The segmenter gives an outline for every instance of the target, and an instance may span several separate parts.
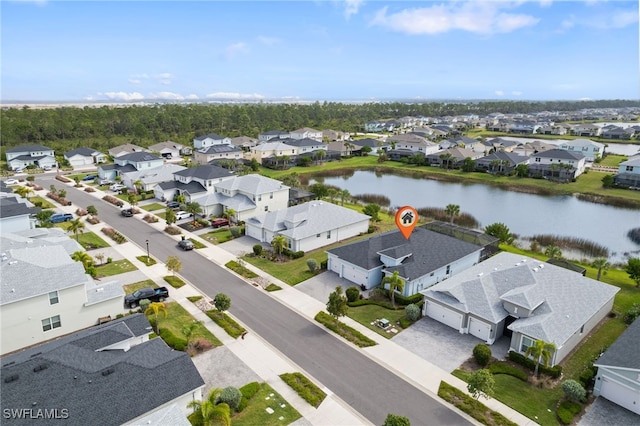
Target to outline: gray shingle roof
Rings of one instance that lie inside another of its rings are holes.
[[[64,155],[65,157],[70,158],[76,155],[78,155],[90,157],[96,154],[99,154],[99,151],[96,150],[91,148],[82,147],[76,149],[65,152]]]
[[[636,319],[618,338],[593,365],[599,366],[606,366],[623,368],[636,370],[640,370],[640,358],[638,351],[640,340],[640,319]]]
[[[619,290],[615,287],[587,278],[575,272],[519,255],[502,252],[422,292],[426,297],[459,310],[496,323],[506,317],[509,313],[502,307],[502,299],[515,303],[526,308],[535,308],[532,316],[517,319],[508,328],[534,338],[554,343],[557,347],[561,346],[607,303],[612,299]]]
[[[237,176],[233,179],[229,179],[216,184],[216,188],[225,189],[231,191],[241,191],[250,194],[264,194],[264,193],[276,191],[289,188],[287,186],[283,185],[281,181],[254,174],[249,174],[251,175]]]
[[[90,280],[85,283],[85,288],[87,301],[85,305],[86,306],[102,302],[107,300],[124,297],[125,293],[122,287],[122,283],[116,280],[105,282],[94,280]]]
[[[122,155],[122,156],[118,157],[118,160],[124,160],[132,162],[153,161],[163,159],[157,155],[146,152],[132,152],[132,153]]]
[[[298,147],[309,147],[314,146],[323,145],[323,143],[313,139],[306,138],[300,139],[296,139],[288,138],[286,139],[282,139],[281,142],[286,144],[287,145]]]
[[[562,149],[550,149],[545,151],[532,155],[532,157],[549,158],[556,159],[556,158],[566,160],[574,160],[578,161],[586,157],[582,153],[564,150]]]
[[[202,136],[200,136],[193,139],[201,141],[209,138],[215,140],[221,140],[225,139],[225,137],[214,133],[213,133]]]
[[[206,190],[199,182],[193,181],[186,184],[178,181],[169,181],[167,182],[163,182],[158,184],[161,189],[169,189],[176,188],[182,191],[187,192],[190,194],[195,194],[199,193],[206,192]]]
[[[233,172],[227,169],[218,166],[207,164],[185,169],[175,173],[176,176],[191,177],[206,180],[219,178],[233,176],[234,174]]]
[[[29,215],[34,214],[42,210],[40,208],[30,207],[24,202],[15,197],[4,197],[0,199],[0,218],[5,218],[19,216]]]
[[[12,148],[6,150],[7,153],[22,152],[46,151],[49,151],[53,149],[51,148],[40,145],[23,145]]]
[[[312,201],[280,210],[271,212],[248,219],[248,222],[296,240],[319,234],[342,227],[368,220],[369,216],[357,212],[353,210],[330,203],[319,201]]]
[[[76,251],[83,250],[82,246],[78,242],[71,238],[61,228],[36,228],[12,233],[3,233],[0,237],[0,244],[4,253],[9,249],[16,249],[53,246],[62,246],[69,255]]]
[[[413,232],[409,240],[405,239],[399,231],[392,231],[330,250],[328,252],[365,269],[370,270],[382,265],[379,254],[406,256],[408,253],[412,253],[400,266],[387,268],[386,271],[392,272],[397,270],[402,278],[413,280],[453,262],[476,251],[482,251],[481,247],[435,232],[417,226]]]
[[[241,148],[231,145],[213,145],[203,149],[199,150],[198,152],[208,155],[219,154],[233,152],[242,152]]]
[[[3,391],[1,397],[2,407],[34,407],[68,409],[69,417],[63,421],[70,425],[118,425],[137,418],[162,405],[203,386],[204,382],[187,353],[172,350],[159,338],[132,346],[128,351],[118,350],[95,351],[99,348],[139,335],[141,318],[146,324],[143,335],[150,332],[149,324],[143,315],[134,315],[55,340],[2,359],[2,377]],[[17,380],[5,382],[5,377],[18,376]],[[34,373],[34,367],[47,366],[41,370]],[[18,421],[14,424],[29,424],[29,420],[22,423]]]

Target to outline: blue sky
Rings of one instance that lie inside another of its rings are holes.
[[[138,1],[1,1],[1,101],[133,101],[166,99],[202,101],[223,99],[246,100],[306,100],[477,99],[566,100],[589,99],[639,99],[639,64],[638,1],[399,1],[387,0],[365,1]]]

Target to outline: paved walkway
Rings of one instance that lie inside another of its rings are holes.
[[[372,424],[327,389],[323,388],[328,396],[317,410],[304,401],[277,376],[284,372],[301,371],[318,384],[315,380],[260,337],[250,332],[245,339],[234,339],[229,336],[186,298],[192,295],[200,295],[199,291],[189,283],[180,289],[170,291],[172,298],[183,306],[210,329],[232,352],[278,392],[313,425],[367,425]],[[345,316],[342,321],[377,342],[376,346],[360,349],[365,355],[438,400],[437,393],[440,382],[444,381],[466,392],[466,383],[408,350],[356,322]],[[312,321],[317,312],[325,309],[325,304],[311,296],[288,285],[249,264],[245,265],[273,283],[278,284],[283,289],[268,294]],[[168,272],[161,262],[155,265],[148,267],[137,260],[136,256],[147,254],[138,246],[130,242],[113,246],[150,278],[160,283]],[[195,237],[208,247],[197,250],[206,258],[221,266],[238,257],[219,246],[214,246],[186,231],[182,232],[189,238]],[[495,399],[486,400],[482,399],[483,403],[519,425],[536,425],[536,423]],[[160,231],[165,227],[164,220],[148,225]],[[93,225],[87,224],[87,228],[98,232],[105,224]],[[100,200],[104,194],[99,190],[91,194]],[[59,208],[67,212],[75,212],[75,206]],[[134,220],[141,220],[142,215],[136,215]],[[59,187],[65,185],[60,182],[55,183]],[[473,424],[477,422],[465,415]],[[258,291],[265,291],[258,287],[253,287]],[[174,237],[178,241],[179,237]]]

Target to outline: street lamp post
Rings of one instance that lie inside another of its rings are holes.
[[[147,253],[147,257],[146,262],[148,266],[150,258],[149,253],[149,240],[147,240],[149,239],[145,240]]]

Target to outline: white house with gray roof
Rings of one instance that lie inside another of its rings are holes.
[[[638,351],[638,347],[640,340],[640,320],[636,319],[600,357],[593,365],[598,368],[593,391],[594,395],[603,397],[640,416],[640,357]]]
[[[570,181],[583,173],[585,169],[586,158],[583,153],[555,148],[546,151],[535,153],[530,156],[529,167],[529,175],[533,177],[540,176],[551,180],[564,181]]]
[[[197,150],[209,147],[215,145],[231,145],[231,138],[212,133],[207,135],[197,137],[193,139],[194,148]]]
[[[0,352],[4,354],[76,331],[97,324],[100,318],[109,316],[114,317],[124,311],[123,302],[124,291],[118,281],[95,281],[86,273],[82,264],[71,259],[71,253],[84,249],[62,232],[39,228],[15,233],[3,233],[0,237],[2,252],[0,256],[0,330],[1,347]]]
[[[215,193],[214,185],[221,182],[226,179],[230,179],[234,177],[234,173],[227,169],[221,167],[207,164],[194,167],[184,168],[173,173],[173,179],[160,183],[153,188],[155,197],[162,200],[173,200],[176,195],[184,195],[188,201],[192,201],[192,199],[206,193]]]
[[[40,145],[23,145],[12,148],[6,150],[6,159],[9,169],[14,170],[30,166],[34,166],[39,168],[50,167],[57,167],[57,162],[55,156],[54,150],[48,147]]]
[[[193,152],[193,159],[196,164],[206,164],[213,160],[239,160],[243,158],[244,151],[239,147],[230,144],[228,145],[215,145],[199,149]]]
[[[620,163],[618,168],[618,172],[614,179],[615,183],[618,185],[623,186],[640,188],[640,155],[636,155],[631,157],[627,160]]]
[[[614,297],[618,288],[583,276],[579,273],[520,255],[502,252],[432,287],[421,292],[424,296],[423,316],[432,318],[453,328],[462,334],[471,334],[491,345],[503,335],[510,338],[510,350],[523,354],[537,340],[553,343],[557,348],[551,360],[551,365],[556,365],[566,357],[612,309]]]
[[[88,166],[96,164],[100,164],[106,162],[107,156],[101,152],[92,148],[83,147],[65,152],[64,155],[65,158],[73,168],[78,167]]]
[[[2,383],[1,404],[3,408],[30,409],[32,415],[43,409],[57,416],[57,420],[42,420],[43,424],[63,424],[73,426],[97,425],[108,426],[153,424],[177,426],[187,424],[186,417],[194,411],[187,406],[190,402],[203,399],[202,392],[205,384],[188,353],[172,350],[161,338],[149,339],[151,327],[144,314],[136,314],[75,333],[3,358],[1,374]],[[9,420],[10,424],[23,425],[39,423],[27,414],[27,418]]]
[[[405,283],[402,295],[409,296],[449,278],[479,262],[483,248],[479,246],[439,233],[420,227],[416,227],[408,240],[398,231],[392,231],[363,240],[358,241],[328,250],[328,264],[327,269],[350,281],[367,289],[378,286],[384,276],[391,275],[396,270]]]
[[[292,138],[287,139],[283,139],[282,141],[284,144],[292,146],[297,148],[297,154],[299,155],[312,152],[319,150],[327,150],[329,146],[321,141],[310,138],[302,138],[298,139]]]
[[[300,129],[294,130],[290,132],[289,137],[293,139],[312,139],[321,143],[323,138],[323,133],[322,131],[306,127]]]
[[[11,192],[0,192],[0,229],[3,233],[7,233],[21,231],[31,229],[36,227],[36,220],[33,216],[42,209],[36,207],[29,201]]]
[[[305,203],[250,218],[246,221],[245,234],[261,242],[270,243],[276,235],[281,235],[286,238],[288,248],[293,251],[309,251],[353,237],[368,231],[370,217],[347,208],[323,201],[311,201]]]
[[[567,140],[562,142],[559,147],[564,150],[576,152],[580,153],[585,156],[586,162],[593,162],[597,159],[603,157],[605,150],[605,144],[597,142],[587,139],[576,139],[574,140]]]
[[[251,148],[249,154],[245,156],[248,159],[254,159],[261,163],[264,158],[288,156],[291,157],[297,155],[299,151],[298,147],[286,144],[278,138],[276,141],[263,143]]]

